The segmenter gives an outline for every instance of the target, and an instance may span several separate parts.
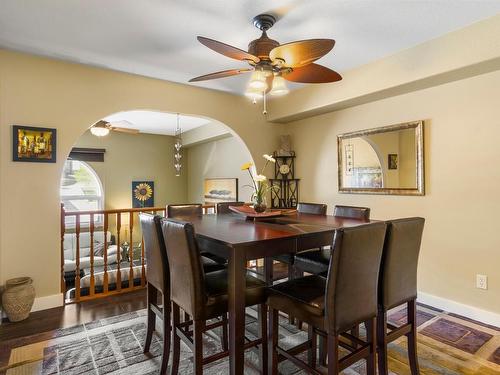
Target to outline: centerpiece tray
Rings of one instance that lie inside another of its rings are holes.
[[[267,210],[261,213],[256,212],[253,207],[245,205],[241,206],[229,206],[228,208],[232,211],[239,214],[247,217],[248,218],[267,218],[283,216],[288,214],[292,214],[297,211],[293,209],[277,210],[275,209]]]

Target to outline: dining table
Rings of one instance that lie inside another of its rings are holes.
[[[193,224],[199,248],[203,252],[208,252],[227,259],[228,273],[229,365],[230,374],[244,374],[245,312],[245,280],[247,261],[264,258],[271,261],[274,256],[327,246],[333,243],[334,234],[337,229],[362,225],[370,221],[324,215],[318,215],[302,213],[294,211],[279,217],[252,220],[234,213],[222,214],[209,214],[184,218]],[[272,262],[267,261],[265,265],[268,269]],[[267,268],[263,272],[270,272]]]

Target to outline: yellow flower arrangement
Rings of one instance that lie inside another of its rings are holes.
[[[253,163],[249,162],[242,165],[241,170],[247,170],[252,180],[253,186],[247,185],[253,189],[252,199],[254,202],[254,208],[257,212],[261,212],[266,209],[265,198],[266,193],[273,187],[269,187],[266,176],[264,174],[265,169],[270,162],[275,163],[276,161],[271,155],[265,154],[263,156],[266,162],[260,174],[254,175],[251,170]]]

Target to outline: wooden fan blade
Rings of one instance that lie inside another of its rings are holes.
[[[274,63],[277,60],[282,60],[284,66],[293,68],[300,67],[310,64],[331,51],[334,46],[335,41],[331,39],[311,39],[309,40],[305,40],[288,43],[274,48],[270,51],[269,56]]]
[[[289,81],[303,83],[326,83],[340,81],[342,78],[340,74],[328,68],[318,64],[310,64],[303,67],[293,68],[292,72],[283,75],[284,78]]]
[[[216,52],[233,59],[240,60],[245,60],[252,61],[257,64],[260,60],[259,58],[243,50],[215,40],[209,38],[198,36],[197,38],[199,42]]]
[[[111,130],[118,132],[130,134],[138,134],[140,131],[138,129],[134,129],[118,127],[113,127],[112,125]]]
[[[222,78],[241,74],[253,71],[253,69],[234,69],[230,70],[227,70],[208,74],[193,78],[188,81],[190,82],[194,82],[208,80]]]

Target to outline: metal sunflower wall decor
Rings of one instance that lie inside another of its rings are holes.
[[[132,181],[132,204],[133,208],[154,207],[154,181]]]

